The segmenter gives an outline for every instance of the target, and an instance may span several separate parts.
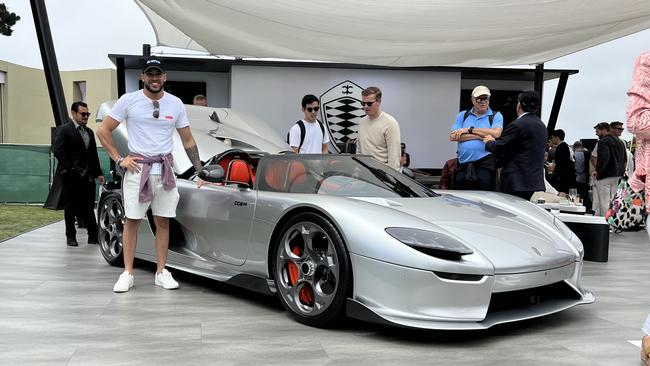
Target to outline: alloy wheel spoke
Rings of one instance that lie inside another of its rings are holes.
[[[313,291],[315,299],[314,304],[314,310],[315,312],[319,312],[323,311],[328,308],[331,304],[334,298],[334,293],[332,293],[328,295],[318,291]]]
[[[296,305],[295,301],[299,298],[299,287],[300,286],[296,285],[288,288],[286,294],[287,294],[288,302],[294,309]]]

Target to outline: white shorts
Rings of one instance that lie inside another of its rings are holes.
[[[163,217],[172,218],[176,216],[176,209],[179,199],[179,194],[176,187],[168,191],[164,190],[160,174],[151,174],[149,178],[149,185],[152,189],[154,199],[150,202],[139,202],[139,188],[141,172],[135,173],[127,171],[123,180],[123,188],[125,212],[127,218],[132,219],[144,219],[148,208],[151,207],[153,215]]]

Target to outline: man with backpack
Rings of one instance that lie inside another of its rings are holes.
[[[469,110],[461,111],[457,116],[450,135],[450,141],[458,141],[457,151],[458,163],[454,176],[454,189],[494,190],[495,184],[496,163],[493,154],[485,150],[483,139],[489,135],[495,138],[500,137],[503,127],[503,116],[498,112],[494,112],[489,108],[490,90],[484,86],[478,86],[473,89],[471,96],[473,107]]]
[[[316,96],[309,94],[303,97],[302,102],[302,110],[304,114],[304,118],[296,122],[290,129],[287,135],[287,141],[293,152],[301,154],[328,154],[329,136],[321,122],[317,120],[319,108],[319,101]]]

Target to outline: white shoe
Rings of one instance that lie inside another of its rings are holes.
[[[160,273],[155,274],[155,285],[163,287],[165,289],[172,290],[170,289],[175,289],[179,288],[179,283],[173,279],[171,272],[170,272],[166,269],[162,269],[164,270]]]
[[[119,277],[117,282],[115,284],[113,290],[114,292],[121,293],[129,291],[134,285],[134,277],[126,271],[124,271]]]

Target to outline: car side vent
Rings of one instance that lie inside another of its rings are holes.
[[[483,275],[461,274],[444,272],[434,271],[434,274],[440,278],[449,280],[460,281],[475,282],[480,281],[485,276]]]

